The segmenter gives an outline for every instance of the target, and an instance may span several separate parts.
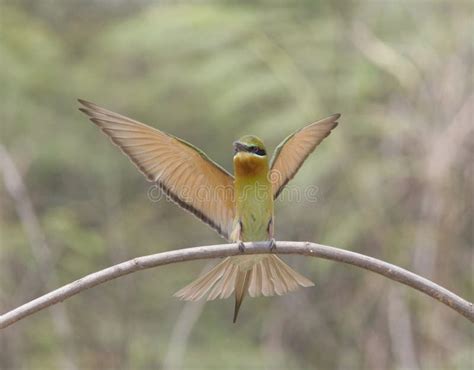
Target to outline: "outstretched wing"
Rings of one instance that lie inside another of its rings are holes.
[[[270,174],[271,178],[274,198],[276,199],[285,186],[295,175],[309,154],[313,152],[316,147],[320,144],[322,140],[330,134],[331,130],[337,126],[340,114],[335,114],[311,124],[297,131],[289,136],[279,144],[274,153],[270,164],[271,170]]]
[[[216,230],[224,238],[228,239],[231,232],[234,217],[233,194],[233,177],[228,172],[212,161],[201,151],[185,141],[139,122],[100,107],[95,104],[79,99],[79,101],[84,107],[78,108],[83,112],[122,150],[149,181],[156,182],[167,196],[179,205],[193,214]]]

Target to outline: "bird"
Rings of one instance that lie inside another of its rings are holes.
[[[207,300],[229,298],[234,292],[235,300],[233,320],[235,324],[243,299],[248,293],[249,297],[282,295],[302,287],[314,286],[313,282],[294,270],[274,253],[256,255],[252,254],[245,255],[245,242],[258,241],[267,241],[271,250],[275,249],[274,226],[274,202],[287,184],[295,175],[306,159],[337,125],[341,114],[335,114],[310,124],[286,137],[276,148],[270,161],[263,141],[254,135],[245,135],[233,143],[233,160],[234,176],[212,160],[202,151],[187,141],[82,99],[77,99],[81,105],[79,109],[111,139],[149,181],[155,183],[168,198],[207,224],[227,241],[237,243],[241,253],[224,259],[209,271],[174,294],[179,300],[196,301],[207,296]]]

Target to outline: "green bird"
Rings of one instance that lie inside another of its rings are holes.
[[[295,175],[307,157],[336,126],[340,114],[335,114],[306,126],[287,137],[276,149],[270,162],[263,142],[255,136],[246,135],[233,143],[234,154],[233,159],[234,177],[214,162],[200,150],[184,140],[103,108],[95,104],[79,99],[82,111],[112,140],[148,180],[157,184],[167,197],[206,223],[228,241],[238,243],[240,251],[244,252],[244,241],[268,241],[270,248],[274,249],[274,202],[284,187]],[[274,254],[256,255],[243,255],[227,257],[208,272],[177,292],[175,296],[183,300],[195,301],[207,296],[207,300],[228,298],[234,291],[235,303],[233,322],[235,322],[242,302],[247,293],[252,297],[281,295],[297,289],[314,285],[311,281],[295,271]]]

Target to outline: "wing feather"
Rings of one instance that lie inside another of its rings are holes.
[[[176,203],[196,216],[216,230],[224,238],[228,239],[231,232],[234,216],[233,191],[233,176],[211,160],[201,151],[185,141],[122,115],[110,111],[95,104],[78,99],[83,106],[79,109],[88,116],[128,157],[149,181],[156,182],[165,194]]]
[[[335,114],[311,124],[297,131],[289,136],[281,142],[275,151],[271,161],[271,178],[274,198],[277,198],[284,187],[295,175],[305,160],[314,150],[330,133],[337,125],[340,114]]]

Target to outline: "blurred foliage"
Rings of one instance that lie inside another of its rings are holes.
[[[423,275],[471,300],[473,296],[472,120],[473,92],[473,5],[467,1],[336,1],[180,2],[156,1],[45,1],[22,0],[0,2],[0,144],[7,149],[23,177],[51,255],[48,272],[37,261],[15,202],[0,181],[0,305],[1,313],[52,289],[52,280],[58,286],[115,263],[143,254],[222,241],[199,221],[165,200],[153,204],[147,197],[148,184],[106,138],[77,111],[76,98],[81,97],[150,124],[192,142],[230,171],[232,140],[247,132],[260,135],[272,149],[288,134],[310,122],[336,112],[343,113],[340,126],[309,159],[291,185],[313,184],[319,187],[317,203],[278,201],[276,212],[276,233],[279,240],[306,240],[346,248],[387,260]],[[207,303],[201,312],[174,299],[171,295],[201,272],[203,262],[168,266],[128,276],[83,293],[65,302],[62,325],[54,310],[41,312],[5,330],[0,337],[0,369],[98,368],[257,368],[384,369],[473,368],[473,328],[466,320],[435,301],[371,273],[338,264],[294,257],[289,263],[317,282],[317,286],[283,297],[246,299],[237,325],[231,323],[232,300]],[[170,360],[178,349],[169,346],[188,310],[196,315],[183,356]]]

